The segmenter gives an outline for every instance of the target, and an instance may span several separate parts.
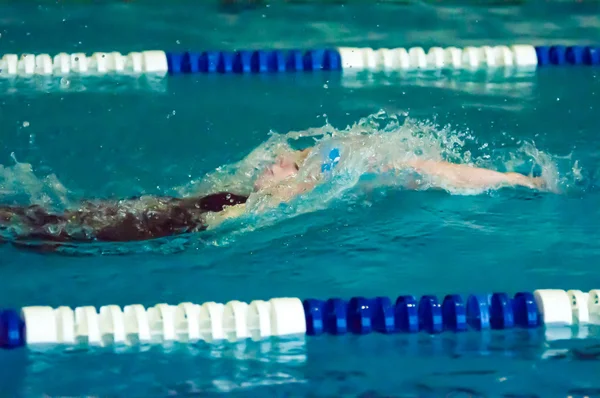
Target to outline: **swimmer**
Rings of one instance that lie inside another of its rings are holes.
[[[401,160],[384,165],[377,165],[380,172],[394,172],[411,171],[422,177],[427,183],[415,179],[406,184],[406,188],[413,189],[440,189],[451,187],[455,189],[492,190],[507,187],[523,187],[536,190],[546,190],[546,181],[540,177],[531,177],[515,172],[500,172],[488,169],[442,161],[430,160],[416,157],[412,159]],[[294,179],[303,167],[306,160],[311,154],[314,148],[309,148],[302,151],[290,151],[279,156],[274,163],[266,168],[259,176],[254,184],[254,195],[269,196],[271,205],[287,202],[293,198],[312,189],[321,182],[325,174],[340,162],[340,154],[339,149],[333,148],[318,170],[309,170],[305,179],[299,182]],[[239,216],[244,212],[245,202],[225,209],[212,217],[213,223],[218,223],[228,218]]]
[[[38,205],[28,206],[0,206],[0,232],[9,233],[11,242],[19,246],[29,246],[28,243],[48,243],[37,246],[52,251],[63,243],[141,241],[202,231],[218,225],[228,218],[238,217],[244,213],[248,196],[227,192],[219,192],[209,195],[183,198],[144,196],[125,200],[84,201],[77,208],[58,213],[50,211]],[[265,168],[254,182],[252,195],[260,196],[273,206],[289,201],[300,194],[310,191],[323,181],[329,171],[338,166],[342,159],[339,149],[335,148],[315,167],[315,162],[306,162],[318,155],[314,147],[300,151],[289,151],[279,155],[274,163]],[[446,187],[489,190],[510,186],[518,186],[541,190],[545,189],[543,179],[510,172],[504,173],[472,166],[417,158],[393,162],[384,166],[376,165],[379,171],[411,171],[428,180],[427,188],[441,188]],[[417,180],[406,186],[411,189],[422,189]],[[296,178],[301,171],[305,177],[300,182]]]

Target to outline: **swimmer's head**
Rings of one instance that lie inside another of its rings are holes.
[[[308,153],[308,151],[304,151],[298,152],[287,153],[279,156],[274,163],[268,166],[259,176],[255,182],[254,189],[257,191],[274,186],[289,178],[296,176],[302,164]]]
[[[256,191],[274,186],[287,179],[296,175],[299,169],[298,164],[294,160],[287,156],[279,156],[274,163],[268,166],[259,176],[254,185]]]

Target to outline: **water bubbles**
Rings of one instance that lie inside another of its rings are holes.
[[[59,226],[57,225],[52,224],[48,224],[46,227],[47,232],[52,236],[55,236],[59,234],[60,230]]]
[[[24,121],[22,124],[23,127],[26,128],[30,126],[30,123],[28,121]]]
[[[465,151],[463,155],[463,156],[465,163],[471,163],[472,159],[472,155],[470,151]]]

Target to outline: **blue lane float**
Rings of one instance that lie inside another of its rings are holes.
[[[513,46],[489,46],[458,48],[454,47],[443,48],[434,46],[427,51],[420,47],[385,49],[359,48],[345,48],[319,49],[303,51],[297,50],[289,50],[194,53],[190,52],[178,53],[167,53],[170,74],[193,73],[255,73],[333,71],[348,70],[395,71],[417,69],[437,69],[446,68],[455,69],[511,67],[533,67],[551,65],[600,65],[600,48],[593,46],[539,46],[515,45]]]
[[[13,310],[0,310],[0,347],[5,348],[13,348],[25,345],[25,323],[19,313]]]
[[[446,325],[447,330],[457,332],[467,330],[467,317],[466,308],[463,300],[460,295],[447,295],[444,299],[442,306],[442,310],[443,318],[446,322],[445,327]]]
[[[122,54],[118,52],[96,52],[89,56],[84,53],[61,53],[52,57],[48,54],[4,54],[0,59],[0,76],[61,75],[77,74],[82,75],[172,74],[251,74],[292,73],[326,71],[384,71],[388,72],[414,70],[457,69],[531,68],[551,66],[584,65],[600,66],[600,46],[564,46],[498,45],[460,48],[456,47],[433,47],[426,50],[422,47],[402,48],[351,48],[347,47],[312,49],[216,51],[200,51],[168,52],[156,50]]]
[[[291,50],[277,50],[267,51],[259,50],[255,51],[221,52],[216,51],[199,53],[193,52],[175,53],[167,52],[166,56],[168,61],[169,73],[173,74],[192,73],[234,73],[241,74],[258,73],[307,72],[321,70],[327,70],[336,71],[341,70],[341,60],[340,53],[335,49],[318,49],[309,51]]]
[[[402,295],[393,300],[388,297],[354,297],[349,300],[333,298],[327,300],[290,298],[275,298],[268,301],[256,300],[249,303],[231,301],[225,304],[209,302],[203,304],[183,303],[176,305],[160,304],[147,308],[137,304],[121,307],[114,305],[96,307],[24,307],[17,311],[8,309],[0,311],[0,347],[8,349],[26,346],[33,347],[46,344],[85,346],[130,345],[141,343],[188,342],[202,341],[215,342],[226,340],[233,342],[247,339],[260,340],[273,336],[306,335],[310,336],[329,335],[336,336],[349,334],[360,335],[373,333],[392,334],[421,332],[433,335],[445,332],[459,333],[467,331],[482,332],[492,330],[548,328],[588,325],[600,325],[600,290],[589,291],[545,289],[532,292],[520,292],[511,297],[507,293],[475,294],[464,297],[454,294],[447,295],[441,301],[436,295],[425,295],[419,298],[411,295]]]

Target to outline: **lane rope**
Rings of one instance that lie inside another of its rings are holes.
[[[133,345],[144,343],[158,344],[168,341],[187,342],[204,341],[209,343],[222,341],[261,340],[274,336],[306,335],[311,336],[379,333],[387,334],[424,332],[430,334],[453,332],[496,330],[519,328],[531,329],[591,325],[600,325],[600,288],[586,293],[576,290],[543,289],[532,292],[520,292],[511,297],[507,293],[475,294],[465,297],[451,293],[440,300],[435,295],[425,295],[419,298],[409,295],[398,296],[394,302],[388,297],[365,298],[356,296],[348,300],[333,298],[326,300],[290,298],[274,298],[268,301],[257,300],[247,303],[235,300],[227,303],[206,302],[200,305],[187,302],[176,305],[160,304],[147,308],[137,304],[125,306],[108,305],[97,308],[90,306],[73,308],[63,306],[56,308],[40,306],[23,307],[19,310],[6,309],[0,312],[0,347],[7,349],[44,344],[88,346]]]
[[[237,74],[327,71],[359,71],[386,72],[416,70],[462,69],[469,70],[505,68],[532,69],[549,66],[586,65],[600,65],[600,47],[590,46],[563,46],[499,45],[461,48],[455,47],[433,47],[426,50],[422,47],[383,49],[341,47],[328,49],[290,50],[262,50],[183,52],[146,51],[130,53],[126,55],[116,52],[97,52],[89,56],[84,53],[61,53],[54,56],[47,54],[5,54],[0,59],[0,77],[43,75],[70,75],[150,74],[165,75],[208,73]]]

